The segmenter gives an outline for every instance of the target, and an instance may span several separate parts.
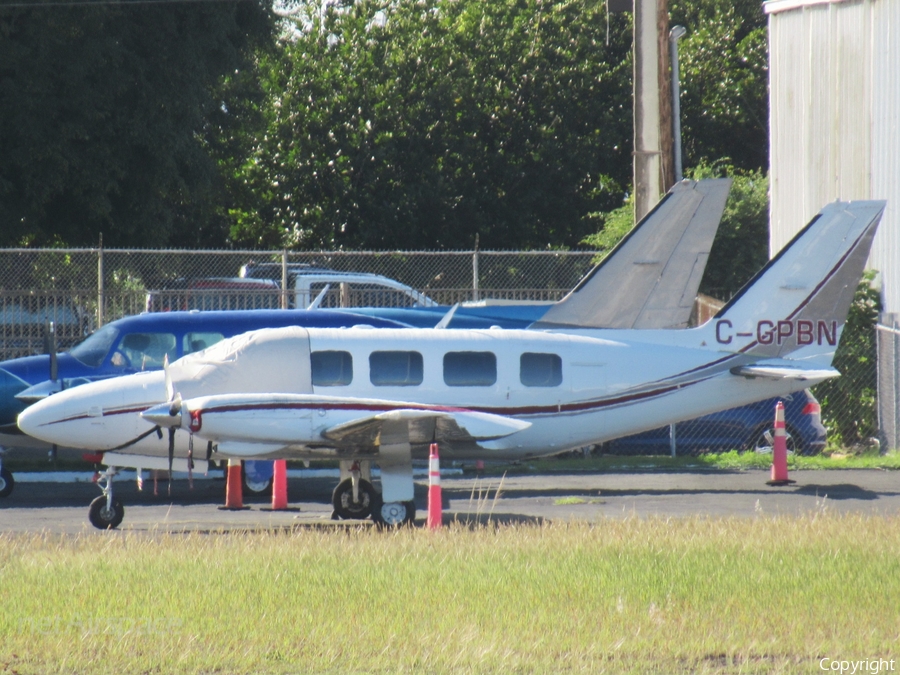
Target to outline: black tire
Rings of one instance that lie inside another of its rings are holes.
[[[348,478],[338,484],[333,492],[332,503],[335,514],[342,520],[361,520],[371,517],[376,506],[380,507],[380,500],[378,494],[370,482],[362,479],[359,480],[359,503],[354,504],[352,498],[352,479]]]
[[[6,468],[0,468],[0,498],[4,498],[8,496],[12,493],[15,483],[12,473]]]
[[[92,500],[89,510],[89,519],[92,525],[99,529],[115,529],[122,522],[124,515],[124,508],[120,500],[116,497],[113,498],[111,508],[107,508],[107,498],[102,495]]]
[[[273,485],[273,478],[270,478],[266,481],[254,481],[248,478],[245,468],[245,466],[242,462],[242,482],[245,492],[254,495],[271,497]],[[226,469],[226,479],[227,477],[227,467]]]
[[[752,438],[748,443],[748,449],[752,452],[759,454],[772,454],[774,441],[774,428],[771,426],[761,426],[754,434]],[[787,426],[785,429],[788,454],[792,454],[796,452],[802,455],[802,446],[798,449],[798,443],[794,441],[795,436]]]
[[[414,525],[416,508],[413,501],[383,504],[373,512],[372,519],[379,528],[396,528]]]

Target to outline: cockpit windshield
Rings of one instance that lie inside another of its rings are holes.
[[[83,364],[90,367],[100,367],[119,334],[119,330],[111,325],[107,325],[92,334],[69,351],[71,355]]]

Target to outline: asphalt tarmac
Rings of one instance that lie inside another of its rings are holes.
[[[546,475],[483,476],[469,475],[443,477],[442,484],[444,521],[518,523],[572,520],[601,521],[605,518],[642,517],[734,516],[755,517],[805,514],[815,512],[886,514],[900,514],[900,472],[880,470],[806,471],[792,472],[793,485],[780,487],[767,486],[768,471],[727,471],[616,473],[570,473]],[[225,482],[219,477],[196,480],[192,489],[183,475],[173,480],[170,496],[165,479],[159,481],[155,495],[152,479],[145,479],[143,491],[138,491],[135,480],[116,480],[115,489],[126,509],[121,531],[193,531],[248,530],[359,525],[359,521],[332,522],[330,500],[336,477],[290,478],[288,486],[289,510],[272,512],[270,499],[259,495],[245,495],[243,511],[223,510]],[[0,532],[102,533],[87,522],[88,504],[101,493],[92,483],[17,482],[14,492],[0,502]],[[427,506],[427,480],[416,480],[417,525],[423,525]]]

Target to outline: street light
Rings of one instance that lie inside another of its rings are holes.
[[[686,34],[686,29],[680,25],[676,25],[671,29],[669,34],[671,61],[672,95],[673,140],[674,148],[674,167],[676,183],[683,180],[680,114],[680,86],[678,52],[678,40]]]

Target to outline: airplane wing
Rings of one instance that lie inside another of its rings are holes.
[[[569,327],[586,327],[628,329],[682,328],[688,325],[695,298],[730,189],[731,179],[717,179],[694,182],[685,180],[674,186],[658,205],[565,297],[549,309],[532,327],[538,328]]]
[[[433,441],[455,443],[470,443],[501,438],[530,427],[532,423],[498,415],[462,410],[442,411],[403,408],[367,416],[332,426],[321,434],[330,441],[343,446],[375,446],[386,423],[406,422],[409,430],[409,443],[414,444],[425,444]]]
[[[163,427],[180,427],[188,429],[197,436],[217,443],[221,452],[239,451],[248,455],[260,455],[289,446],[373,453],[386,444],[392,444],[399,433],[406,442],[415,445],[436,442],[471,444],[505,437],[532,426],[530,422],[500,415],[458,408],[425,406],[409,402],[302,394],[249,394],[214,395],[158,405],[144,411],[140,416],[147,422]]]
[[[832,368],[814,369],[806,369],[795,367],[776,365],[752,364],[733,368],[731,372],[736,375],[752,378],[763,378],[781,380],[789,379],[793,380],[817,382],[834,377],[840,376],[840,372]]]

